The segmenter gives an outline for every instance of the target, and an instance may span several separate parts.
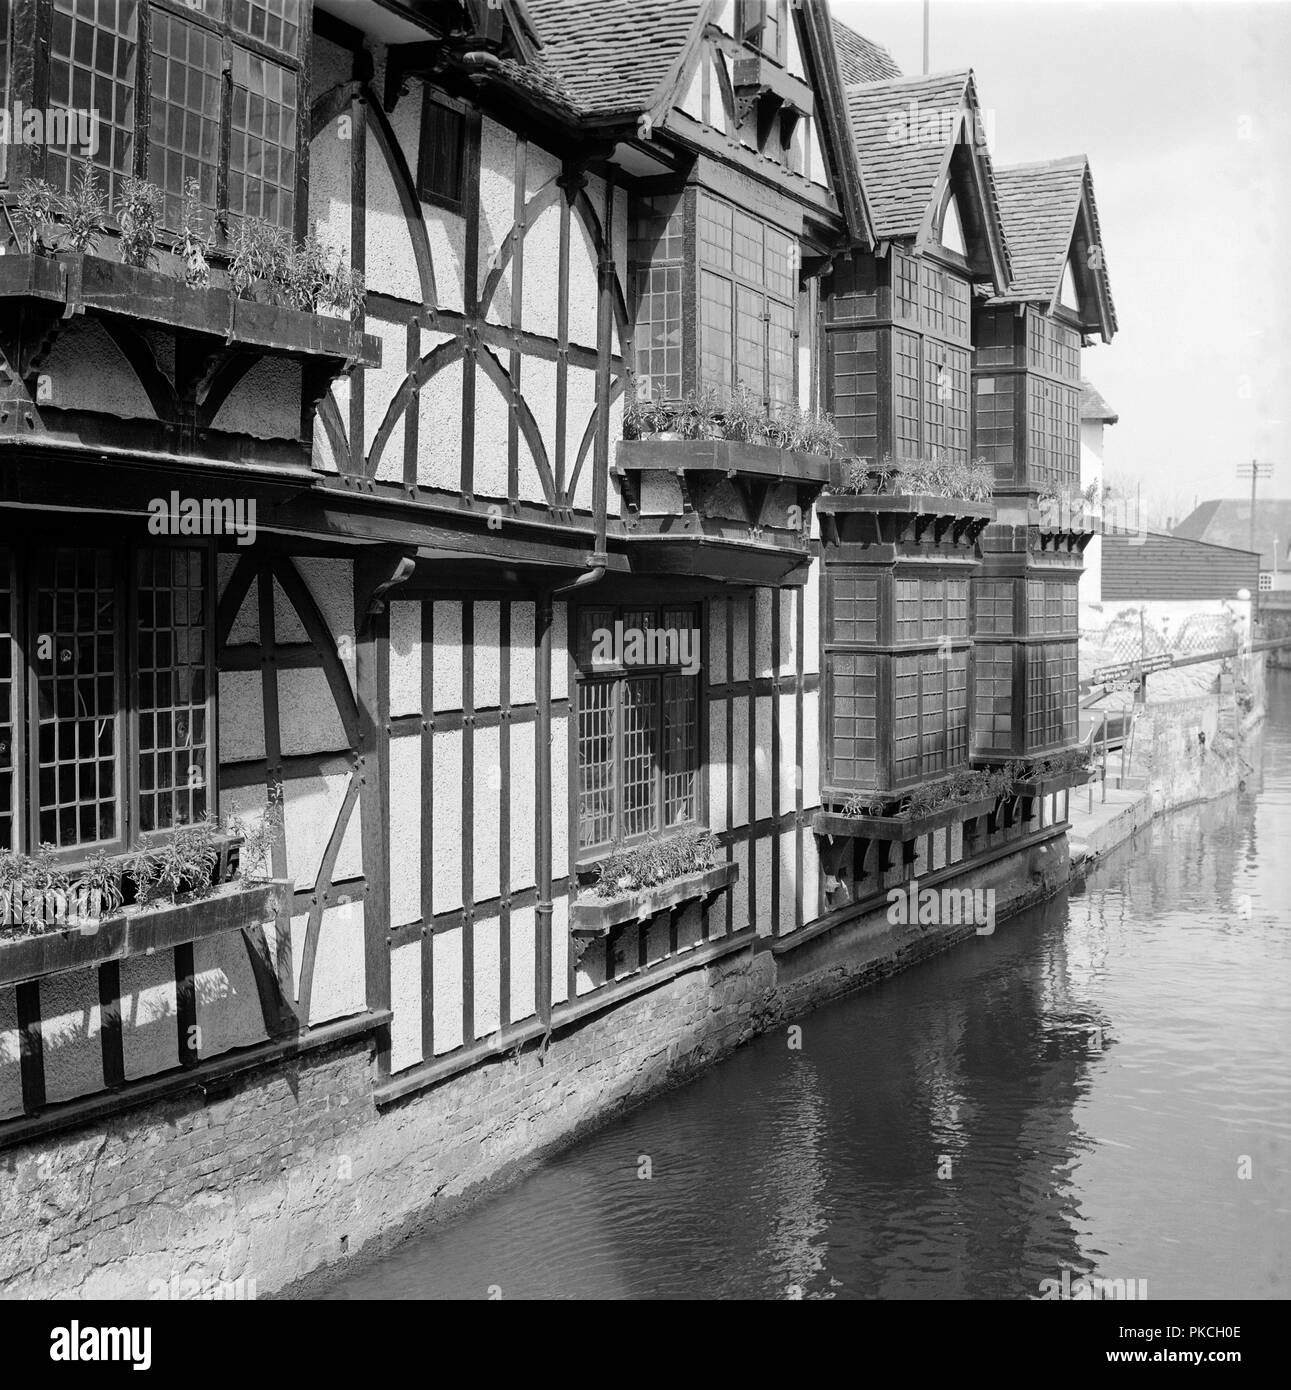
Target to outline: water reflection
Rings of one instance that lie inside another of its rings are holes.
[[[1077,1275],[1147,1280],[1148,1297],[1285,1297],[1291,1186],[1291,1091],[1286,1064],[1291,1025],[1291,942],[1285,905],[1291,872],[1291,672],[1272,676],[1263,779],[1249,778],[1246,793],[1184,811],[1147,829],[1097,867],[1086,884],[915,970],[802,1018],[802,1049],[791,1048],[783,1032],[763,1037],[687,1087],[660,1098],[543,1166],[484,1206],[338,1286],[338,1297],[482,1297],[494,1285],[507,1297],[1038,1297],[1042,1280]]]

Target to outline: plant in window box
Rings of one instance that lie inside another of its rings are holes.
[[[121,248],[123,260],[129,265],[146,268],[153,262],[157,238],[157,229],[163,212],[164,196],[160,188],[146,180],[131,176],[123,180],[117,211],[117,219],[121,229]]]
[[[652,837],[629,849],[614,848],[601,864],[597,882],[573,903],[572,928],[575,934],[600,935],[628,921],[649,919],[656,913],[694,899],[705,897],[727,886],[738,876],[738,865],[722,861],[719,841],[711,832],[693,828],[664,838]]]
[[[61,201],[60,210],[66,223],[63,248],[77,254],[94,254],[101,236],[107,229],[108,206],[98,184],[92,166],[86,164],[71,190]]]
[[[691,391],[685,397],[677,414],[675,423],[677,436],[682,439],[717,439],[723,436],[720,407],[716,392],[710,387],[705,387],[698,391]]]
[[[767,438],[767,414],[760,399],[745,385],[741,382],[723,408],[722,415],[723,433],[727,439],[738,442],[763,443]]]
[[[188,178],[185,183],[180,212],[180,232],[178,250],[184,266],[184,277],[187,287],[198,289],[210,287],[209,257],[213,249],[213,243],[202,206],[199,181],[195,178]]]
[[[57,248],[56,231],[61,196],[53,186],[43,179],[26,179],[19,189],[17,201],[11,214],[21,251],[51,256]]]

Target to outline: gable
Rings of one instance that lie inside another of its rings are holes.
[[[876,235],[881,240],[915,239],[918,249],[935,243],[948,188],[956,200],[970,270],[975,278],[1001,288],[1009,283],[1008,249],[1003,232],[972,72],[960,72],[849,86],[846,96],[850,128]]]

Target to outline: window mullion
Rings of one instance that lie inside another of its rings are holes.
[[[227,241],[229,235],[228,218],[228,190],[231,141],[232,98],[233,94],[232,66],[233,46],[231,38],[226,32],[222,37],[223,67],[221,78],[221,98],[219,152],[216,179],[216,225],[221,228]],[[298,110],[297,119],[302,119]]]
[[[612,736],[612,765],[614,777],[613,794],[612,843],[621,843],[624,837],[624,793],[626,774],[624,763],[623,730],[624,678],[622,674],[612,679],[612,696],[611,705],[613,721]]]

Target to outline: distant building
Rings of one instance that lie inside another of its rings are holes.
[[[1104,479],[1104,433],[1106,426],[1116,424],[1119,417],[1098,390],[1088,380],[1082,379],[1080,385],[1080,479],[1082,490],[1096,483],[1101,491]],[[1082,605],[1096,605],[1102,600],[1102,537],[1096,533],[1084,552],[1084,569],[1080,583],[1080,597]]]
[[[1248,551],[1252,546],[1259,552],[1258,587],[1264,590],[1291,587],[1291,499],[1256,499],[1253,538],[1251,526],[1251,503],[1249,499],[1213,499],[1203,502],[1173,529],[1173,536],[1208,542],[1216,546],[1236,547]]]

